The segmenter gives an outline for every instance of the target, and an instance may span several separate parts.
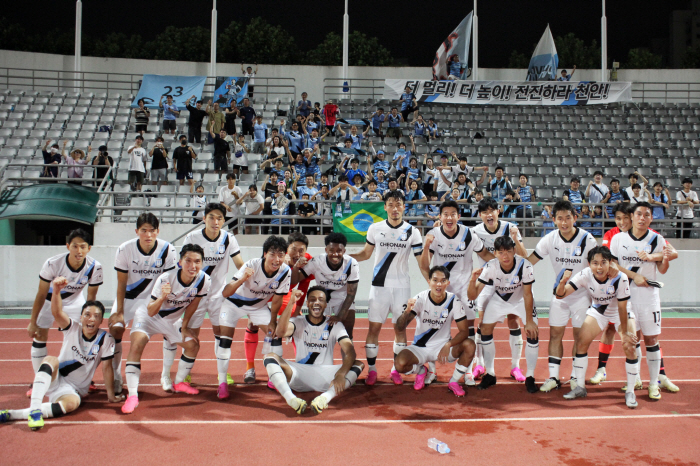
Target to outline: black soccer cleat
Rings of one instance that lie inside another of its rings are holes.
[[[535,382],[535,378],[531,376],[530,376],[526,378],[525,383],[526,388],[529,393],[537,393],[539,390]]]
[[[490,374],[487,373],[482,376],[481,382],[477,385],[477,389],[480,390],[484,390],[496,384],[498,379],[494,376]]]

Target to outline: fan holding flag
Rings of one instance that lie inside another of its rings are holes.
[[[443,42],[438,49],[433,60],[433,80],[460,79],[465,79],[467,72],[467,61],[469,50],[472,26],[472,12],[470,12],[447,38]],[[463,57],[465,61],[462,65],[458,57]]]

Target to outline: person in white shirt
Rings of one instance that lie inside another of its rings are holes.
[[[232,173],[228,173],[226,176],[227,186],[220,187],[218,200],[223,205],[226,210],[226,221],[232,220],[228,225],[229,230],[234,233],[238,232],[239,221],[238,218],[240,215],[240,205],[236,202],[244,195],[240,187],[236,185],[236,176]]]
[[[694,206],[700,203],[696,192],[691,190],[692,184],[692,179],[688,178],[684,178],[682,183],[683,185],[683,190],[677,192],[676,197],[676,204],[678,204],[678,211],[677,216],[680,219],[677,223],[679,227],[677,231],[677,238],[690,238],[691,230],[690,230],[693,226],[693,220],[688,221],[687,219],[694,219]]]
[[[259,65],[255,64],[255,71],[249,65],[245,70],[241,64],[241,70],[244,77],[248,78],[248,97],[252,99],[254,91],[255,83],[254,79],[258,71],[258,66]]]
[[[630,186],[625,189],[625,192],[631,200],[634,193],[633,190],[633,184],[640,183],[641,190],[646,190],[648,182],[648,180],[638,172],[636,171],[631,173],[628,178]],[[641,184],[639,181],[641,177]]]
[[[136,191],[140,191],[145,177],[147,158],[147,153],[145,149],[142,145],[144,139],[141,135],[137,135],[135,139],[135,144],[129,147],[127,151],[129,155],[128,182]]]
[[[262,223],[262,219],[256,217],[262,212],[265,202],[263,196],[259,193],[256,184],[251,184],[248,190],[235,202],[239,207],[245,202],[246,230],[246,234],[251,234],[255,227],[247,226],[250,225],[258,225]]]
[[[631,186],[633,194],[630,197],[630,203],[635,204],[641,202],[649,202],[651,196],[646,188],[642,188],[639,183],[636,183]]]
[[[233,158],[233,172],[237,177],[240,172],[244,174],[248,174],[248,161],[247,154],[250,153],[250,147],[245,142],[245,135],[239,132],[237,141],[232,144],[234,157]]]
[[[609,188],[603,182],[603,175],[602,171],[595,171],[594,175],[594,179],[589,181],[588,185],[585,192],[585,195],[588,199],[588,203],[595,204],[599,203],[603,203],[607,201],[607,196],[609,192]]]

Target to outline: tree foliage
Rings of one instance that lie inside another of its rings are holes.
[[[380,44],[376,37],[368,37],[364,34],[358,31],[353,31],[349,36],[348,50],[349,54],[348,61],[350,66],[389,66],[393,64],[393,59],[390,52]],[[311,65],[330,66],[338,66],[342,65],[342,47],[343,49],[342,37],[336,33],[332,32],[326,36],[325,40],[307,54],[307,63]]]
[[[630,69],[655,69],[662,68],[662,57],[649,51],[648,49],[642,48],[634,48],[629,51],[627,61],[623,63],[623,68]]]
[[[688,47],[684,58],[681,64],[681,68],[696,68],[694,69],[700,68],[700,47],[691,48],[693,47]]]
[[[527,69],[529,65],[530,59],[523,53],[513,50],[509,58],[508,68]]]
[[[577,37],[571,32],[563,36],[556,37],[554,41],[559,59],[559,66],[562,68],[570,68],[574,66],[584,69],[591,69],[600,68],[601,62],[601,50],[596,40],[592,41],[590,46],[586,46],[585,42]]]
[[[146,45],[146,49],[151,57],[156,60],[177,60],[199,62],[208,62],[210,59],[210,30],[201,26],[180,28],[172,26],[168,26],[164,31]]]
[[[245,25],[235,22],[230,23],[219,36],[217,43],[217,57],[221,57],[225,62],[288,64],[298,63],[302,55],[293,37],[284,29],[280,26],[271,25],[261,17],[257,17]],[[222,49],[219,54],[218,47]]]

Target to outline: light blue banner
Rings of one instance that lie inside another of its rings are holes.
[[[248,95],[248,78],[244,77],[217,77],[217,88],[214,94],[214,102],[219,103],[220,107],[224,107],[229,108],[233,105],[235,107],[242,104],[243,99]]]
[[[171,95],[176,106],[184,108],[189,100],[194,95],[197,99],[201,99],[206,77],[202,76],[177,76],[155,75],[147,74],[143,76],[140,90],[130,106],[137,107],[139,99],[144,98],[146,108],[158,108],[158,103],[162,95],[165,103],[165,95]]]
[[[558,66],[558,56],[553,38],[550,29],[548,25],[537,46],[534,52],[528,67],[527,77],[526,81],[548,81],[555,80]]]

